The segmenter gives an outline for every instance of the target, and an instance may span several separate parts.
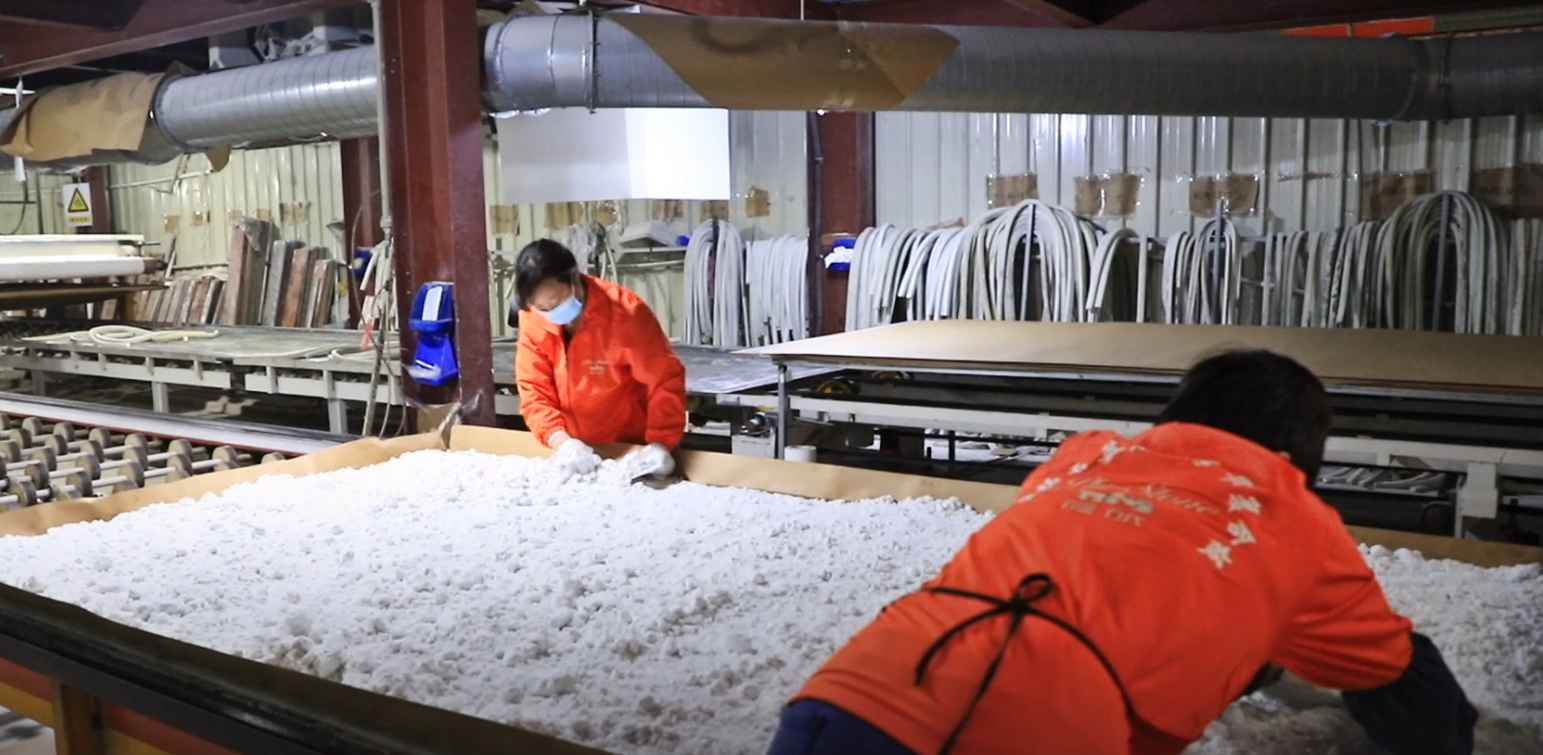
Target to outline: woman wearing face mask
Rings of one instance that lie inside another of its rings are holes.
[[[519,331],[515,371],[523,419],[540,441],[556,451],[553,459],[579,475],[593,471],[600,463],[591,446],[617,442],[645,445],[623,461],[633,476],[667,476],[675,469],[671,453],[683,437],[686,425],[685,371],[653,312],[635,293],[621,286],[580,273],[573,253],[555,240],[541,239],[525,247],[517,257],[515,279]]]

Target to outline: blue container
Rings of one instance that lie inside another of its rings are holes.
[[[452,336],[454,328],[453,285],[447,282],[428,282],[421,286],[415,297],[409,319],[409,328],[418,335],[413,363],[407,367],[408,375],[420,384],[438,386],[453,380],[459,375]]]

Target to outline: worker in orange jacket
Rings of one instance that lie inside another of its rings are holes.
[[[517,257],[515,276],[519,333],[514,373],[525,423],[541,442],[555,450],[554,460],[576,474],[590,473],[601,463],[592,446],[610,443],[631,443],[645,446],[622,461],[634,477],[669,475],[675,467],[671,454],[683,438],[686,424],[685,370],[652,310],[632,290],[580,273],[574,254],[556,241],[545,239],[527,245]]]
[[[820,669],[785,710],[771,755],[1117,755],[1178,755],[1236,699],[1287,670],[1310,683],[1342,691],[1347,710],[1377,744],[1397,755],[1464,755],[1471,752],[1475,712],[1434,646],[1393,610],[1338,515],[1312,492],[1332,418],[1326,394],[1318,379],[1295,361],[1266,352],[1231,352],[1203,361],[1188,373],[1154,428],[1131,439],[1108,431],[1077,434],[1026,480],[1018,503],[981,528],[931,583],[891,604]]]

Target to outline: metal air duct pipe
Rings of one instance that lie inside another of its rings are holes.
[[[580,15],[514,17],[487,29],[484,52],[488,104],[495,112],[565,107],[644,107],[791,110],[854,109],[953,112],[1075,113],[1421,120],[1543,113],[1543,32],[1438,39],[1326,39],[1265,34],[1211,34],[839,23],[631,14],[596,18]],[[112,162],[164,162],[185,151],[376,134],[376,51],[361,48],[166,80],[156,95],[144,141],[137,151],[104,153],[44,167],[69,168]],[[0,130],[14,117],[14,110],[0,110]],[[923,47],[932,50],[931,63],[916,64]]]
[[[938,26],[930,28],[958,42],[929,76],[891,107],[905,111],[1112,114],[1425,120],[1543,112],[1543,32],[1438,39],[1328,39],[1264,33],[1226,34]],[[915,26],[676,16],[612,18],[566,15],[517,17],[490,28],[484,49],[490,105],[499,112],[564,107],[714,107],[729,97],[740,107],[759,98],[787,110],[839,109],[868,95],[847,71],[904,60],[907,32],[914,38]],[[812,46],[810,29],[819,25],[854,42],[829,61],[823,79],[810,82],[801,59]],[[702,93],[702,69],[691,82],[656,51],[687,46],[708,54],[707,76],[717,95]],[[887,60],[882,57],[888,36],[894,38]],[[632,29],[651,31],[653,45]],[[734,76],[736,89],[724,86],[726,76]]]
[[[117,162],[163,163],[183,154],[219,147],[372,136],[376,133],[377,63],[374,47],[363,47],[351,50],[231,69],[203,75],[167,77],[156,93],[141,146],[134,152],[100,152],[87,158],[33,164],[59,171]],[[0,132],[14,119],[15,109],[0,110]]]

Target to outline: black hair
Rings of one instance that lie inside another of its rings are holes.
[[[572,283],[576,280],[578,269],[577,261],[572,251],[560,243],[550,239],[540,239],[525,246],[518,255],[515,264],[515,295],[520,309],[529,308],[528,303],[535,292],[543,283],[554,280]]]
[[[1318,378],[1304,366],[1290,358],[1264,350],[1236,350],[1213,355],[1195,364],[1181,380],[1176,395],[1157,417],[1157,423],[1184,422],[1208,426],[1245,438],[1276,452],[1287,452],[1293,465],[1305,473],[1310,488],[1316,481],[1333,417],[1327,393]]]

